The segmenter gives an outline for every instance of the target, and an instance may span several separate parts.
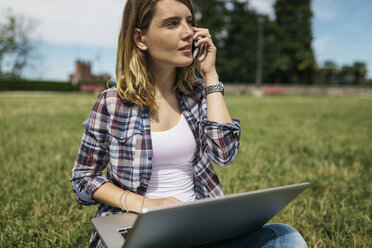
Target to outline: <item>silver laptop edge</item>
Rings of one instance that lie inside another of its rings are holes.
[[[252,191],[238,193],[222,196],[224,197],[212,198],[207,198],[191,202],[187,202],[179,205],[175,205],[159,207],[149,208],[144,208],[140,214],[144,214],[150,212],[162,210],[182,207],[190,205],[198,205],[201,203],[210,202],[214,202],[217,200],[223,200],[221,199],[227,200],[233,198],[245,196],[250,195],[254,195],[261,194],[267,192],[271,192],[280,191],[285,189],[298,188],[298,189],[303,188],[301,192],[309,186],[311,184],[308,182],[303,182],[303,183],[287,185],[283,186],[274,187],[270,188],[260,189]]]
[[[218,198],[210,198],[182,204],[148,209],[144,209],[140,215],[132,213],[93,218],[92,222],[102,240],[107,248],[126,247],[124,248],[145,247],[188,247],[238,236],[256,230],[266,223],[271,219],[303,191],[308,187],[310,183],[306,182],[304,183],[296,184],[264,189],[253,191],[233,194]],[[135,224],[135,226],[126,237],[126,242],[116,230],[124,228],[129,228]]]

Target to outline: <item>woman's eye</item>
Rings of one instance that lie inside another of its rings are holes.
[[[190,20],[186,22],[191,26],[193,25],[193,24],[192,20]]]
[[[176,26],[178,23],[175,21],[172,21],[168,22],[167,26]]]

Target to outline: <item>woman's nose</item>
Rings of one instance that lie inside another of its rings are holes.
[[[183,35],[184,37],[182,38],[188,38],[192,36],[194,32],[193,33],[192,27],[189,23],[185,22],[183,25]]]

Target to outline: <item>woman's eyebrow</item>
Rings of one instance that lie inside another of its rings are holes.
[[[178,21],[182,18],[178,17],[170,17],[165,19],[164,20],[163,18],[162,23],[166,23],[172,21]]]
[[[178,21],[182,19],[183,18],[176,16],[172,16],[174,17],[169,17],[162,20],[161,23],[166,23],[172,21]],[[192,19],[194,18],[190,15],[191,16],[187,16],[186,19]]]

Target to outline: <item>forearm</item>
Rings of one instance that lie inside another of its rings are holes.
[[[169,197],[160,199],[151,199],[135,193],[134,192],[124,193],[124,190],[118,187],[113,184],[108,182],[102,185],[99,189],[94,192],[93,197],[96,200],[103,203],[117,208],[121,208],[120,203],[121,202],[122,207],[129,211],[134,212],[140,213],[143,208],[150,208],[170,205],[183,203],[182,202],[173,197]]]
[[[127,209],[128,211],[135,212],[139,213],[141,210],[141,206],[144,199],[144,196],[131,192],[127,195],[125,193],[124,197],[121,197],[124,192],[124,190],[118,187],[111,183],[105,183],[105,184],[101,186],[98,190],[97,189],[93,195],[94,199],[105,204],[118,208],[120,208],[120,200],[123,207]]]
[[[207,119],[211,121],[214,121],[220,123],[231,123],[232,121],[228,110],[225,102],[223,94],[220,92],[216,92],[207,95]],[[219,77],[216,71],[207,75],[204,75],[203,78],[207,88],[207,86],[215,84],[219,82]]]

